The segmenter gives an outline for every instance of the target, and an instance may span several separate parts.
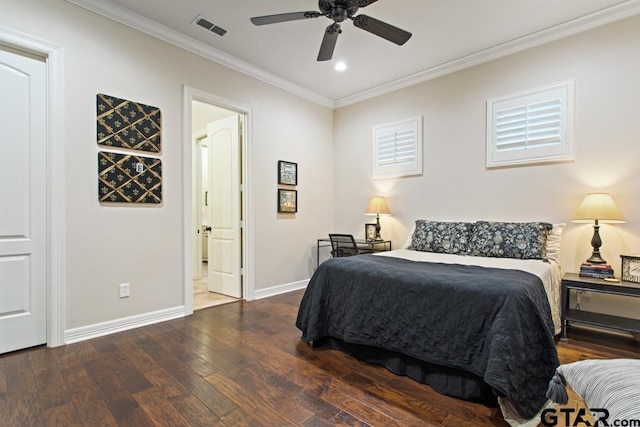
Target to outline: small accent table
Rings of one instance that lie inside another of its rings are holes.
[[[574,273],[567,273],[563,276],[561,294],[562,326],[561,339],[567,340],[567,328],[571,322],[585,324],[636,333],[640,333],[640,320],[612,315],[591,312],[569,308],[569,298],[571,290],[580,291],[586,291],[632,297],[640,297],[640,285],[635,283],[625,282],[616,283],[607,281],[600,279],[580,276]]]
[[[355,239],[356,244],[358,248],[364,250],[368,252],[375,252],[392,251],[392,242],[388,240],[377,240],[371,241],[363,239]],[[320,262],[319,263],[320,248],[325,247],[331,247],[331,240],[328,238],[322,238],[317,240],[317,267],[319,266]]]

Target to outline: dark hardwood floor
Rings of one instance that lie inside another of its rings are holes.
[[[199,311],[192,316],[58,348],[39,347],[0,356],[0,426],[312,426],[345,425],[368,426],[507,426],[499,410],[439,395],[426,386],[393,374],[380,367],[360,362],[338,351],[311,348],[300,340],[300,332],[293,326],[302,291],[257,301],[232,303]],[[565,363],[586,358],[640,357],[639,347],[628,339],[600,340],[595,336],[570,336],[570,341],[558,343],[561,361]]]

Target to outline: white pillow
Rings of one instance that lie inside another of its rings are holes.
[[[403,247],[403,249],[407,249],[411,246],[412,240],[413,235],[416,227],[416,224],[414,220],[411,230]]]
[[[640,420],[640,359],[611,359],[609,360],[585,360],[558,366],[557,371],[563,375],[567,382],[573,389],[585,402],[590,409],[603,408],[609,410],[608,425],[615,425],[614,420]]]
[[[554,224],[551,230],[548,234],[546,242],[546,255],[548,260],[553,261],[559,264],[560,263],[559,256],[560,252],[561,236],[564,229],[566,225],[565,223],[557,223],[559,224]]]

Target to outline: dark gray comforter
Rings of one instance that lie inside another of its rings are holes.
[[[522,271],[449,264],[417,262],[385,256],[362,255],[354,257],[331,259],[321,264],[311,279],[300,305],[296,325],[303,332],[302,339],[308,343],[326,337],[334,337],[353,344],[362,344],[392,350],[427,362],[467,371],[479,376],[500,395],[507,397],[524,418],[529,418],[535,415],[546,401],[545,394],[549,382],[559,364],[554,338],[552,317],[543,284],[537,276]]]

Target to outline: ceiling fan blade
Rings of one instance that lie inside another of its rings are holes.
[[[377,1],[378,0],[356,0],[354,5],[360,8],[365,7]]]
[[[249,18],[254,25],[264,25],[277,23],[304,19],[315,18],[323,16],[320,12],[314,11],[307,11],[303,12],[296,12],[263,16]]]
[[[412,34],[399,28],[366,15],[361,14],[353,18],[353,22],[355,26],[394,43],[398,45],[402,45],[408,41]]]
[[[316,61],[326,61],[331,59],[334,51],[338,36],[341,32],[339,23],[333,23],[327,27],[322,42],[318,56]]]

